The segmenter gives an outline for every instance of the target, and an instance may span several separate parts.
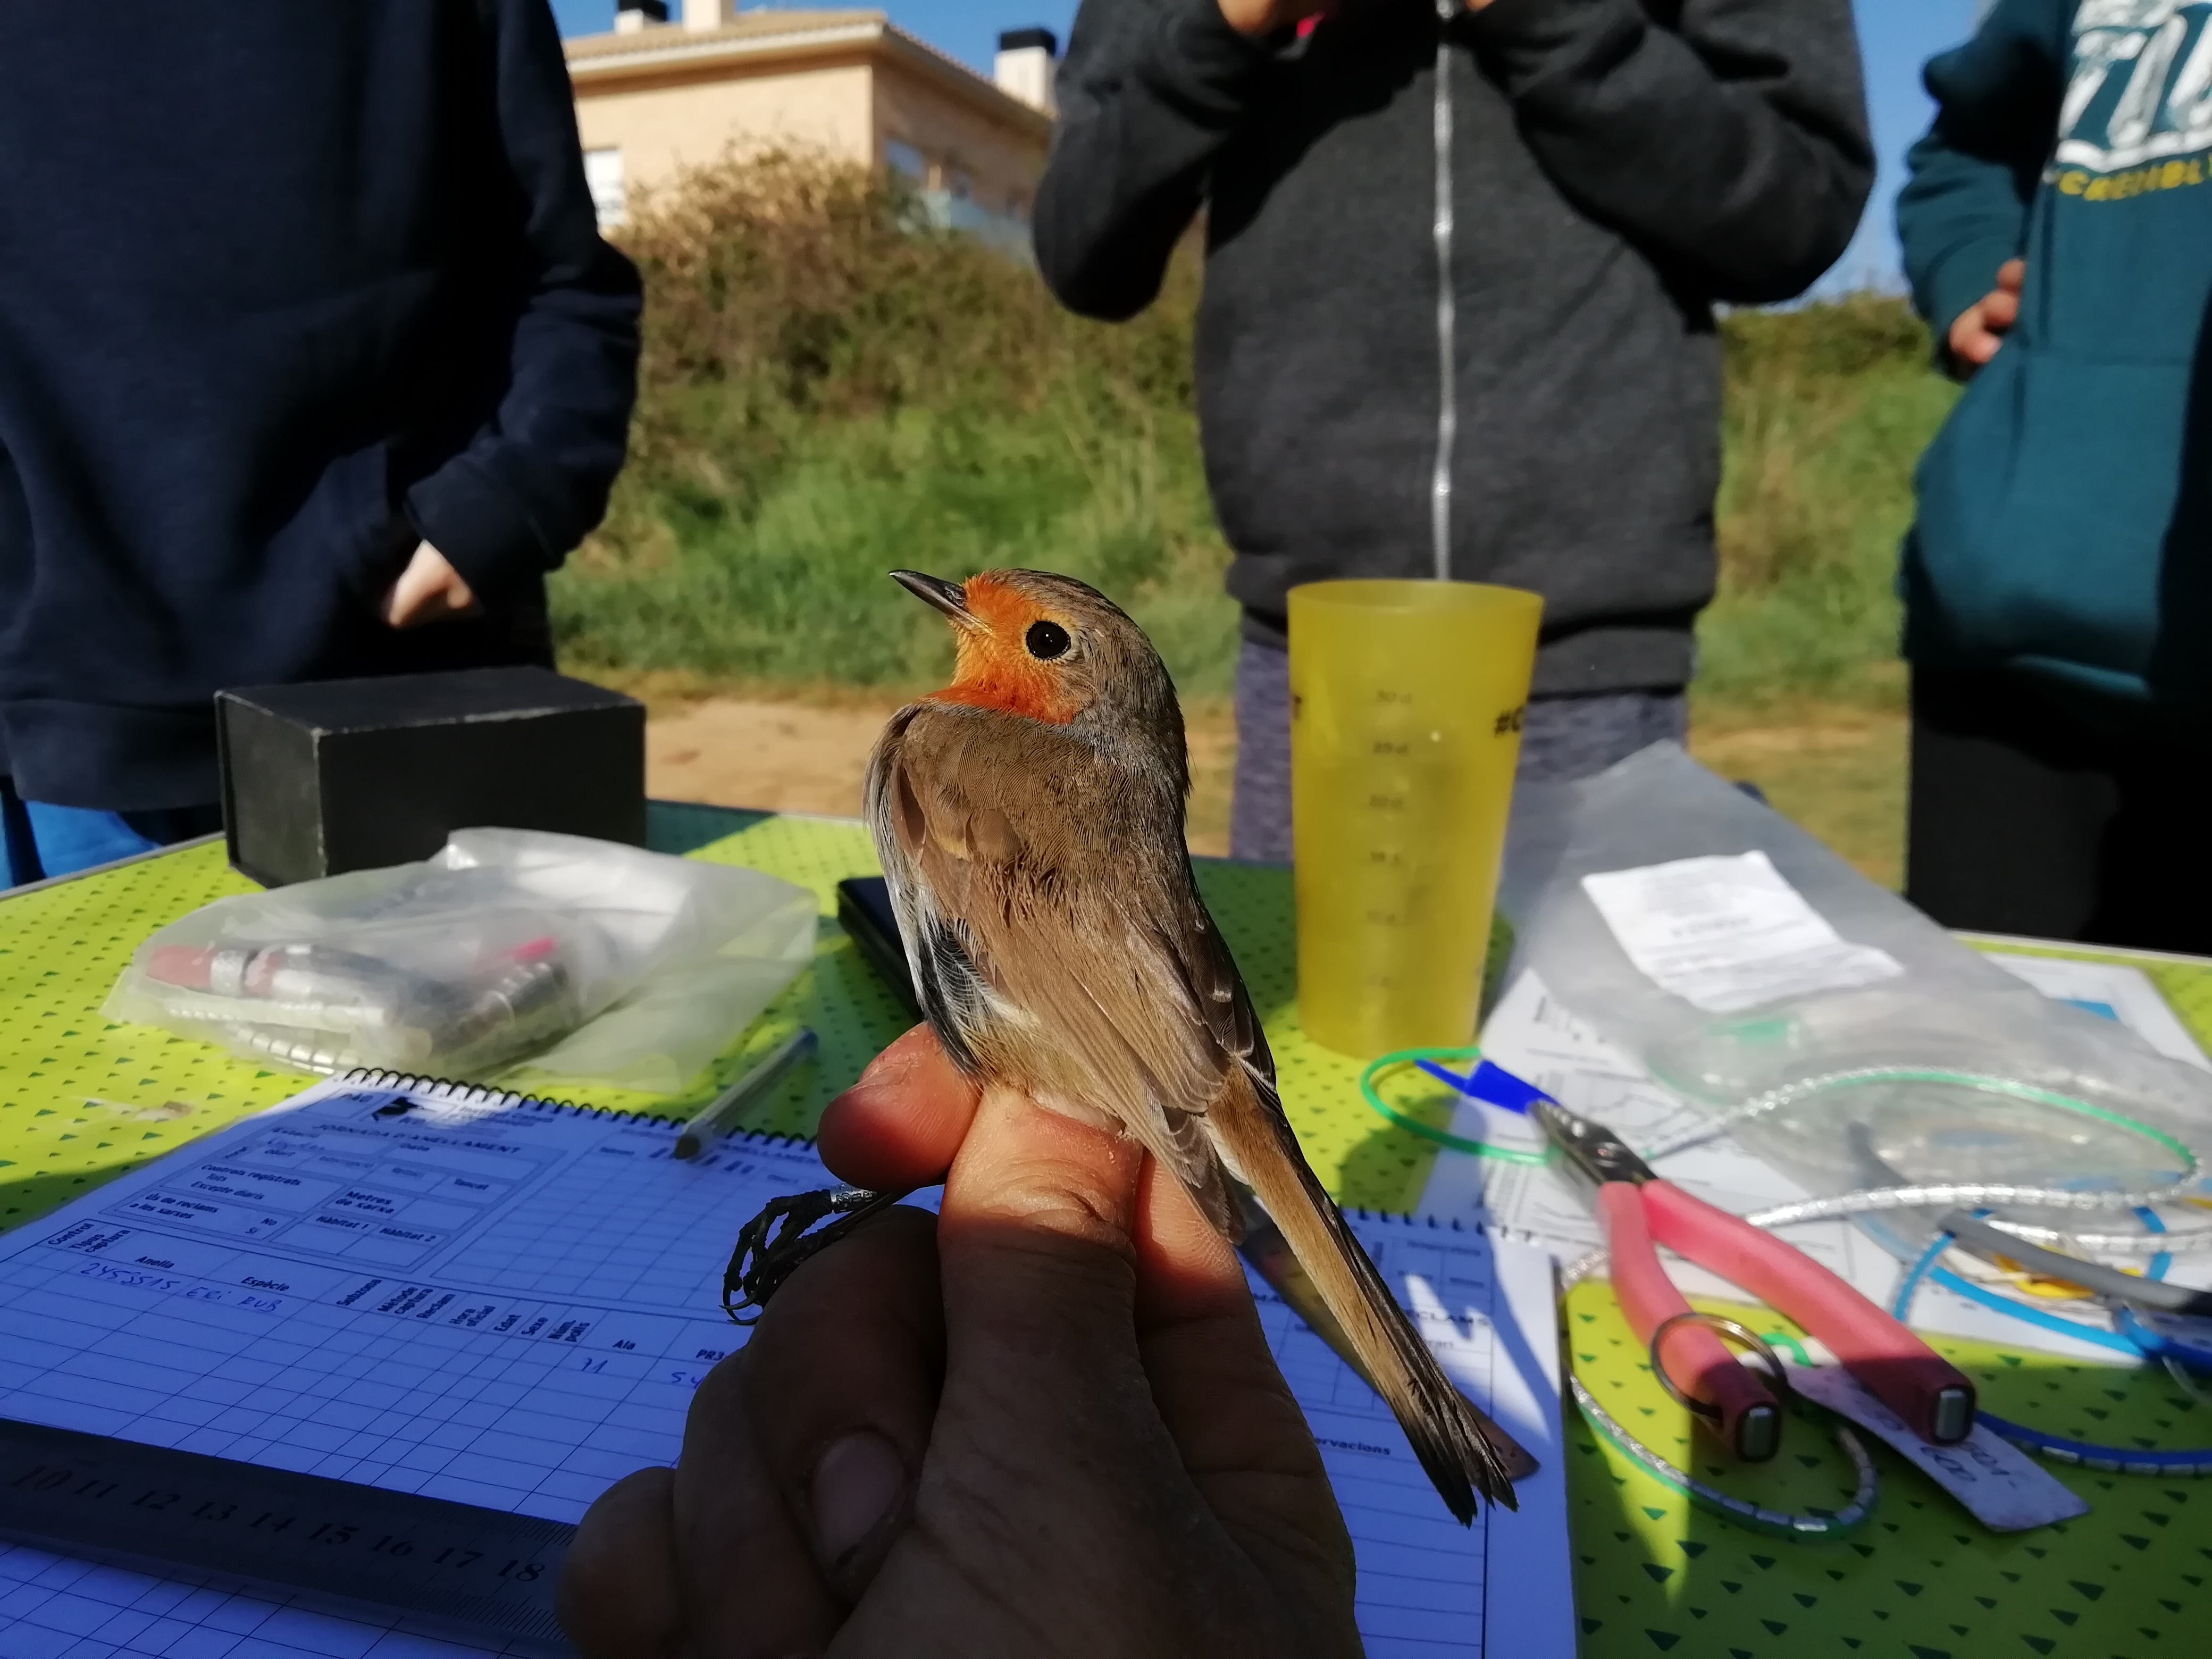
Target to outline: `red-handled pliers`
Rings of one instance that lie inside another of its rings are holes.
[[[1654,1369],[1663,1383],[1748,1462],[1771,1458],[1778,1448],[1782,1413],[1773,1394],[1728,1349],[1666,1276],[1654,1246],[1662,1245],[1722,1276],[1792,1319],[1834,1352],[1840,1364],[1929,1441],[1943,1445],[1964,1440],[1974,1426],[1976,1396],[1972,1381],[1837,1274],[1779,1239],[1661,1179],[1612,1132],[1546,1099],[1533,1107],[1547,1133],[1576,1167],[1597,1183],[1597,1207],[1607,1236],[1614,1291],[1638,1340],[1651,1347]]]

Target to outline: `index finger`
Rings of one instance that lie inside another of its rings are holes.
[[[826,1109],[817,1131],[818,1151],[835,1175],[856,1186],[878,1191],[908,1191],[945,1180],[975,1126],[980,1090],[951,1063],[929,1027],[919,1024],[895,1041]],[[1133,1260],[1139,1284],[1139,1322],[1197,1317],[1240,1308],[1246,1303],[1245,1282],[1233,1252],[1171,1179],[1149,1182],[1132,1219],[1125,1248]]]
[[[850,1184],[875,1191],[908,1191],[941,1182],[954,1161],[975,1115],[979,1091],[951,1061],[928,1025],[915,1025],[884,1049],[853,1085],[826,1107],[817,1132],[818,1151],[831,1171]]]

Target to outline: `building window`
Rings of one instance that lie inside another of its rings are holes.
[[[913,145],[896,140],[889,140],[884,146],[884,161],[890,169],[921,185],[927,182],[928,168],[926,158],[921,150]]]
[[[972,199],[974,193],[974,182],[970,174],[959,169],[948,169],[945,187],[954,199],[963,201]]]
[[[585,150],[583,156],[586,179],[595,209],[599,227],[602,231],[620,227],[626,222],[626,199],[623,153],[617,147]]]

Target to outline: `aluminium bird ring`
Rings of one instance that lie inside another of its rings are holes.
[[[1689,1396],[1674,1382],[1660,1359],[1660,1347],[1666,1335],[1675,1327],[1689,1324],[1702,1325],[1741,1344],[1765,1370],[1781,1401],[1786,1401],[1793,1394],[1782,1361],[1766,1340],[1740,1322],[1713,1314],[1693,1310],[1670,1316],[1655,1326],[1648,1346],[1653,1375],[1671,1399],[1707,1423],[1718,1423],[1723,1414],[1720,1407]]]

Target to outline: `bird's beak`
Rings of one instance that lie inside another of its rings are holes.
[[[944,614],[957,626],[973,628],[979,620],[969,609],[963,586],[940,578],[910,570],[895,570],[890,573],[893,580],[921,600]]]

